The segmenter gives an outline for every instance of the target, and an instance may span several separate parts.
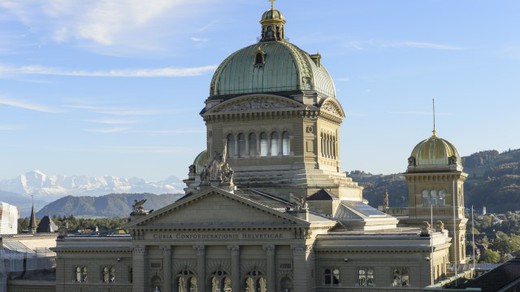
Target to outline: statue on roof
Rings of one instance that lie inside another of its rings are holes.
[[[383,212],[387,212],[385,211],[388,210],[389,206],[389,194],[387,190],[386,190],[384,195],[383,206]]]
[[[132,206],[132,214],[145,214],[147,213],[143,206],[147,199],[143,199],[141,200],[134,200],[134,204]]]
[[[202,183],[206,184],[210,184],[210,182],[216,182],[220,183],[233,184],[233,178],[234,172],[226,160],[227,154],[227,149],[226,144],[222,153],[215,151],[212,159],[201,172],[200,177]]]

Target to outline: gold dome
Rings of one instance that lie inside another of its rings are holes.
[[[278,10],[275,9],[271,9],[264,12],[261,19],[261,23],[268,21],[276,20],[281,22],[285,22],[285,19],[282,13]]]
[[[435,133],[429,138],[422,141],[415,146],[408,160],[408,172],[440,171],[462,171],[463,167],[461,158],[455,146],[446,140],[439,137]]]

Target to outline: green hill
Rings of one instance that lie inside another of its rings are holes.
[[[477,210],[485,206],[489,212],[499,213],[520,210],[520,149],[515,150],[511,150],[501,153],[495,150],[483,151],[461,158],[463,159],[464,171],[469,174],[465,184],[465,206],[469,207],[473,205]],[[384,175],[380,174],[376,175],[359,171],[351,171],[348,175],[365,187],[364,196],[369,202],[369,204],[375,207],[382,205],[385,192],[386,190],[389,194],[390,207],[403,207],[408,205],[408,192],[405,180],[403,174],[398,174]]]
[[[128,217],[132,210],[132,206],[135,200],[148,199],[144,205],[145,209],[152,210],[156,210],[174,202],[183,195],[179,194],[166,194],[158,195],[147,193],[139,193],[135,194],[111,194],[99,197],[83,196],[74,197],[72,196],[63,197],[45,206],[36,213],[36,217],[41,218],[46,215],[51,216],[67,216],[72,215],[78,217],[105,217],[109,218],[116,217]]]

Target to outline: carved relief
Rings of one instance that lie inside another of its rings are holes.
[[[235,103],[224,108],[216,112],[233,112],[238,111],[259,110],[267,110],[287,108],[294,108],[297,106],[284,103],[279,101],[271,100],[263,99],[265,100],[247,100]]]
[[[342,114],[334,104],[330,102],[325,102],[321,107],[321,109],[339,116],[342,116]]]

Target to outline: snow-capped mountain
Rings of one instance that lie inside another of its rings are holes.
[[[81,176],[48,175],[36,170],[21,175],[14,179],[0,180],[0,191],[15,193],[23,195],[35,195],[39,199],[47,201],[53,201],[60,197],[71,195],[74,196],[99,196],[111,193],[152,193],[156,194],[171,193],[183,193],[184,184],[177,178],[172,176],[162,181],[156,182],[149,182],[139,178],[122,178],[110,176],[101,176],[97,177]]]

